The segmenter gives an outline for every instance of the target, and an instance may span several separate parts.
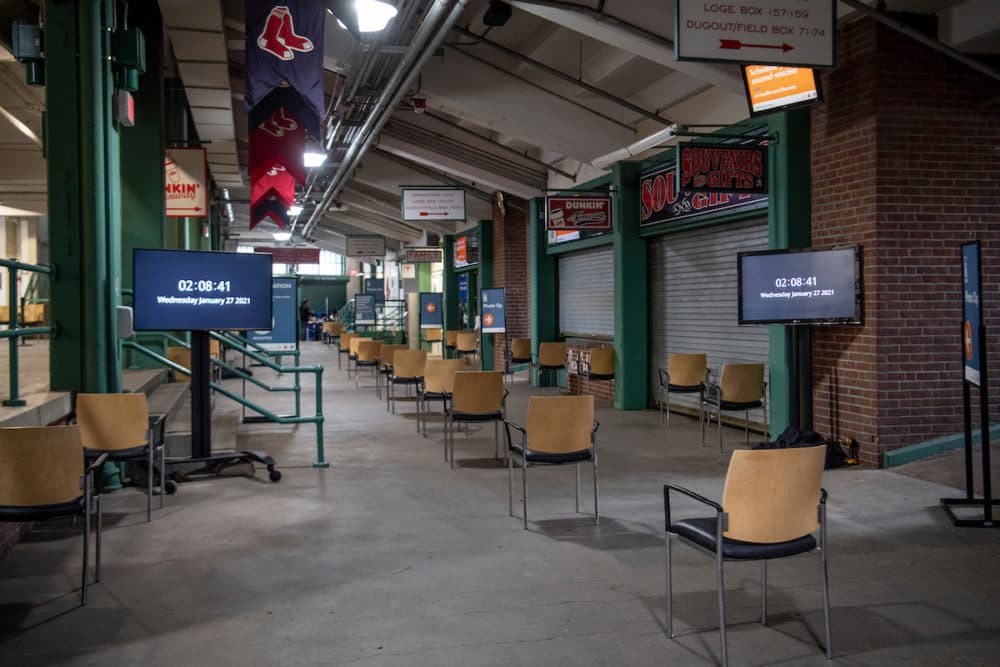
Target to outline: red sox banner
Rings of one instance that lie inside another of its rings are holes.
[[[254,128],[267,124],[274,114],[280,110],[283,116],[295,119],[303,127],[306,143],[318,143],[321,139],[320,129],[321,117],[303,98],[298,91],[290,86],[278,86],[268,94],[248,111],[249,127]]]
[[[322,117],[324,110],[323,71],[324,3],[317,0],[247,0],[245,4],[246,34],[246,80],[245,99],[248,110],[253,108],[274,89],[286,83],[296,90],[312,108],[318,117]]]
[[[259,179],[275,166],[286,169],[298,183],[304,184],[306,176],[302,158],[306,144],[304,130],[301,123],[283,109],[278,109],[269,116],[265,122],[251,130],[249,140],[249,173],[252,181]]]
[[[272,191],[283,200],[287,202],[294,202],[295,188],[295,179],[285,168],[276,166],[264,173],[264,175],[252,181],[250,202],[252,207]]]
[[[273,191],[269,191],[269,193],[255,204],[251,205],[251,210],[250,229],[252,229],[258,224],[268,219],[282,229],[288,228],[289,218],[287,211],[291,203],[283,200],[278,194]]]

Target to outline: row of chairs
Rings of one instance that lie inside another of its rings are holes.
[[[767,412],[765,368],[763,363],[725,363],[720,370],[718,382],[711,382],[706,353],[683,354],[669,354],[667,369],[659,368],[659,403],[661,424],[665,413],[668,428],[670,421],[669,399],[671,393],[698,394],[699,418],[702,429],[702,445],[705,446],[705,424],[712,419],[712,411],[719,426],[719,448],[723,451],[721,412],[726,411],[743,411],[747,446],[749,443],[749,409],[763,408],[765,426],[767,422]]]
[[[105,462],[140,462],[146,465],[147,521],[151,521],[154,473],[159,479],[161,510],[167,488],[163,431],[165,416],[159,415],[149,416],[145,394],[77,394],[75,424],[66,426],[20,427],[0,428],[0,521],[17,522],[37,522],[54,519],[83,516],[84,521],[81,605],[86,605],[91,517],[96,516],[95,583],[100,581],[102,517],[101,500],[103,490],[100,471]],[[159,470],[153,462],[159,452]]]
[[[467,371],[465,359],[429,359],[425,351],[408,349],[404,346],[389,346],[353,337],[347,338],[348,373],[354,357],[356,386],[358,364],[367,365],[372,357],[379,376],[385,374],[387,409],[395,413],[395,387],[414,386],[417,407],[417,431],[426,437],[429,412],[428,402],[441,400],[444,425],[444,457],[451,467],[455,467],[455,424],[494,424],[494,457],[500,458],[499,426],[504,425],[506,440],[504,458],[508,468],[509,512],[513,517],[513,456],[520,458],[522,473],[522,523],[527,529],[527,470],[529,465],[559,465],[574,464],[576,468],[576,510],[580,505],[580,464],[589,460],[593,463],[594,522],[599,522],[596,433],[599,425],[594,418],[593,396],[530,397],[528,418],[524,427],[506,420],[506,402],[509,392],[503,388],[503,373],[499,371]],[[513,437],[514,432],[521,434],[519,440]],[[339,344],[344,345],[345,333]]]

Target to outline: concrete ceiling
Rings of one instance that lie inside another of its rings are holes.
[[[327,16],[324,61],[331,124],[342,123],[326,166],[314,172],[302,197],[318,202],[343,168],[344,182],[331,200],[333,208],[308,232],[318,245],[342,252],[346,233],[382,233],[394,244],[420,242],[425,235],[447,233],[489,216],[495,191],[507,193],[508,201],[544,194],[545,188],[563,187],[603,173],[590,163],[597,157],[623,147],[675,121],[684,124],[730,124],[748,116],[737,65],[674,61],[673,52],[673,2],[641,0],[512,0],[513,16],[505,26],[488,28],[481,20],[489,0],[471,0],[451,31],[392,108],[393,113],[359,161],[348,170],[340,164],[378,98],[385,90],[431,4],[430,0],[394,0],[401,13],[385,33],[359,42]],[[274,243],[267,227],[248,230],[247,123],[242,97],[244,52],[243,0],[160,0],[178,73],[183,81],[197,132],[208,148],[212,177],[230,192],[236,214],[226,233],[240,242]],[[967,54],[1000,54],[1000,3],[995,0],[887,0],[888,10],[938,14],[939,40]],[[45,172],[40,147],[0,112],[0,205],[44,213]],[[467,190],[468,223],[403,223],[400,219],[400,185],[460,184]],[[42,90],[25,87],[22,68],[0,49],[0,106],[41,137]],[[857,19],[857,11],[840,1],[838,8],[842,22]],[[426,99],[426,113],[414,113],[411,99]],[[20,1],[18,11],[31,10],[32,4]],[[9,18],[0,4],[0,23]]]

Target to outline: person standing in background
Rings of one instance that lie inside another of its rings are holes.
[[[310,308],[308,299],[303,299],[299,309],[301,327],[300,330],[300,340],[306,340],[310,317]]]

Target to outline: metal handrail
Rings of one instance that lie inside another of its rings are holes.
[[[325,459],[323,435],[322,380],[323,366],[303,367],[282,367],[272,364],[280,372],[310,372],[316,375],[316,414],[312,416],[281,416],[249,400],[230,391],[218,383],[209,382],[211,389],[228,398],[260,414],[277,423],[288,424],[316,423],[317,460],[313,467],[326,468],[330,465]],[[136,351],[178,372],[190,377],[191,371],[161,355],[133,341],[124,341],[122,346]],[[223,367],[229,366],[218,360],[212,360]],[[237,371],[232,366],[230,370]]]
[[[54,270],[48,266],[25,263],[13,258],[11,259],[0,259],[0,267],[6,267],[8,271],[8,300],[9,314],[8,329],[0,332],[0,338],[7,338],[9,342],[9,352],[10,358],[9,379],[10,397],[2,402],[3,407],[20,407],[28,404],[19,396],[19,369],[18,340],[25,336],[56,332],[56,326],[51,324],[39,327],[19,327],[18,318],[17,271],[23,271],[52,275]]]

